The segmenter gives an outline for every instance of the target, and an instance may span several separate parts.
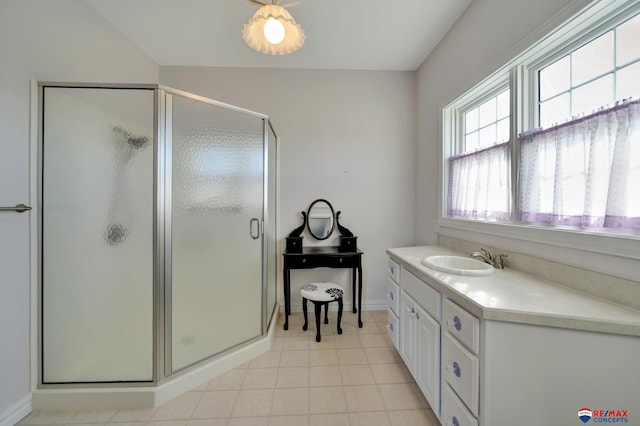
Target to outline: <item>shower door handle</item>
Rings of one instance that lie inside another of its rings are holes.
[[[259,219],[253,217],[250,221],[250,234],[251,238],[255,240],[259,239],[260,235],[260,223]]]
[[[16,206],[12,207],[0,207],[0,212],[15,212],[22,213],[26,211],[32,210],[32,207],[28,206],[24,204],[17,204]]]

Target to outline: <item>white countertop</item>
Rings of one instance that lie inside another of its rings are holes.
[[[636,310],[602,299],[517,271],[508,269],[500,270],[496,269],[494,274],[480,277],[462,276],[440,272],[422,265],[421,260],[430,255],[455,255],[468,257],[467,253],[461,253],[441,246],[420,246],[388,249],[387,253],[389,257],[471,313],[482,319],[493,320],[627,335],[640,336],[640,311]]]

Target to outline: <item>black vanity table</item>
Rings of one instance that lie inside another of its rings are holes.
[[[290,271],[293,269],[309,269],[321,267],[336,268],[348,268],[352,270],[353,313],[358,313],[358,324],[361,329],[363,325],[361,318],[362,282],[362,270],[361,259],[363,253],[359,250],[352,252],[341,252],[339,246],[315,246],[311,247],[303,247],[301,253],[294,253],[284,252],[283,280],[285,303],[285,318],[284,329],[288,330],[288,317],[291,308],[290,299]],[[356,309],[356,294],[357,294],[358,304]],[[356,280],[357,282],[357,293],[356,291]]]
[[[288,317],[291,312],[291,304],[290,271],[297,269],[310,269],[323,267],[330,268],[344,268],[352,270],[353,313],[358,313],[358,324],[361,329],[363,325],[361,318],[362,286],[362,256],[363,252],[357,249],[355,236],[346,228],[339,224],[340,211],[334,214],[333,208],[329,202],[320,198],[313,202],[309,208],[308,213],[302,212],[303,224],[292,232],[287,239],[286,249],[283,255],[283,280],[285,307],[285,318],[284,329],[288,330]],[[332,233],[336,226],[341,233],[339,246],[303,246],[301,233],[307,228],[312,237],[319,240],[327,239]],[[356,294],[357,296],[357,309],[356,306]]]

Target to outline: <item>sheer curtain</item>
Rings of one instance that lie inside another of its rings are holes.
[[[520,188],[520,220],[534,223],[573,226],[588,228],[614,228],[640,231],[640,101],[627,101],[582,118],[544,130],[537,130],[521,135]]]
[[[449,216],[502,221],[510,219],[510,151],[508,142],[473,152],[449,157],[449,179],[447,203],[447,212]]]

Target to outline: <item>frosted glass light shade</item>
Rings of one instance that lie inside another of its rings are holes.
[[[289,12],[284,8],[274,4],[263,6],[257,11],[249,22],[244,25],[242,32],[243,38],[248,45],[255,50],[264,54],[281,55],[291,53],[297,50],[304,44],[305,38],[305,33],[299,24],[297,24]],[[265,26],[269,20],[275,20],[279,22],[284,29],[284,38],[279,43],[273,43],[268,40],[265,31]]]

